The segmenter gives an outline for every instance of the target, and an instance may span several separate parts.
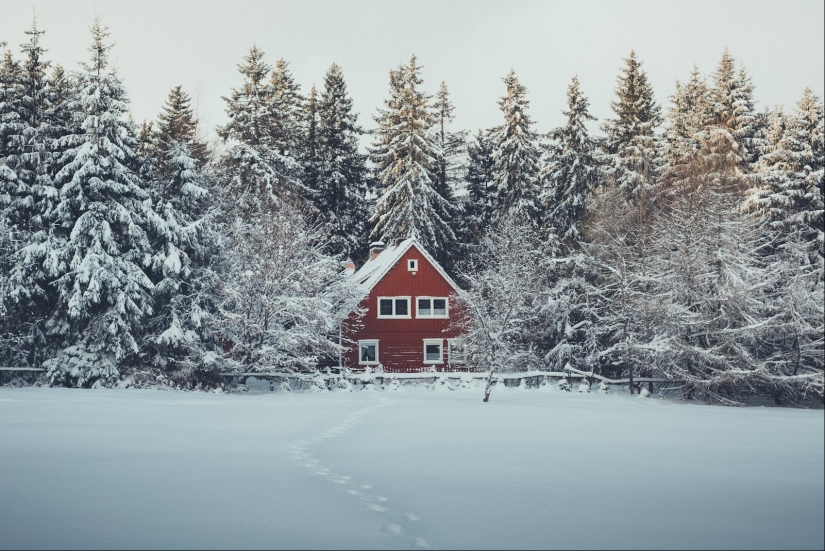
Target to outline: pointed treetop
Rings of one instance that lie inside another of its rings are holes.
[[[257,85],[267,77],[272,67],[263,61],[264,54],[263,50],[259,49],[254,43],[248,54],[243,59],[243,63],[238,64],[238,70],[251,81],[252,84]]]
[[[98,77],[108,67],[108,54],[113,45],[104,42],[110,34],[108,26],[102,25],[100,17],[96,15],[91,30],[93,41],[88,49],[92,54],[92,61],[91,65],[83,64],[83,67],[90,72],[94,72]]]

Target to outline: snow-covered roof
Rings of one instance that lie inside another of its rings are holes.
[[[416,248],[451,286],[457,293],[461,290],[433,257],[419,244],[415,238],[409,238],[392,245],[386,246],[383,251],[366,262],[353,276],[366,294],[380,281],[411,247],[415,245]]]

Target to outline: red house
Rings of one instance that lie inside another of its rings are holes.
[[[370,258],[354,275],[364,294],[360,306],[366,313],[359,318],[354,312],[342,325],[342,341],[347,346],[341,357],[341,365],[355,371],[374,370],[380,366],[384,372],[417,372],[431,370],[434,366],[437,371],[466,370],[466,357],[458,339],[459,333],[452,323],[458,314],[453,301],[460,289],[438,263],[415,239],[410,238],[386,247],[380,242],[371,244]]]

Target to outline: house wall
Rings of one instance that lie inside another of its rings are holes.
[[[427,365],[424,361],[424,339],[443,339],[443,351],[444,363],[435,367],[439,370],[452,369],[465,369],[465,364],[449,366],[449,348],[446,340],[460,334],[449,325],[457,316],[458,310],[454,301],[454,289],[426,259],[416,247],[412,246],[360,304],[367,311],[361,320],[362,327],[358,330],[353,329],[354,316],[342,328],[342,337],[354,341],[342,356],[343,365],[354,370],[364,369],[358,362],[358,340],[375,339],[379,341],[379,360],[386,372],[417,372]],[[411,319],[378,319],[378,297],[411,296]],[[416,300],[419,296],[448,297],[450,319],[416,319]],[[418,270],[415,276],[407,269],[407,259],[418,259]]]

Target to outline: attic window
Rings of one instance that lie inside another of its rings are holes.
[[[408,267],[408,271],[417,271],[418,269],[418,259],[408,259],[407,263]]]

